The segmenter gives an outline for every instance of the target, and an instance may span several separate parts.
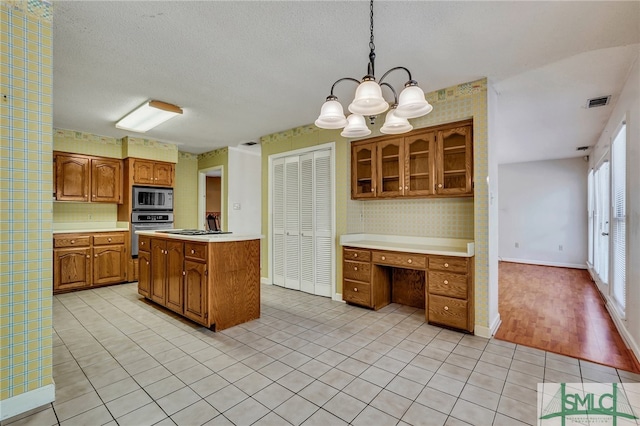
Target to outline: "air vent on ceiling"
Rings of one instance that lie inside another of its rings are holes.
[[[252,146],[257,144],[258,143],[254,141],[250,141],[248,142],[242,143],[242,145],[247,146]]]
[[[588,99],[587,106],[587,108],[592,108],[609,105],[608,104],[610,100],[611,96],[611,95],[607,96],[601,97],[596,98]]]
[[[578,151],[585,151],[589,149],[591,147],[589,146],[580,146],[575,149]]]

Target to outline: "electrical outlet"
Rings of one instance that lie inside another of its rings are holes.
[[[559,245],[558,247],[559,251],[563,251],[563,245]]]
[[[233,206],[233,210],[241,210],[241,204],[239,203],[234,203]]]
[[[519,243],[517,242],[515,242],[515,248],[519,248]]]
[[[88,220],[92,220],[92,214],[88,214]]]

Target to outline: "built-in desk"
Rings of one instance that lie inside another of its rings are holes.
[[[369,234],[348,234],[341,236],[340,242],[343,247],[343,298],[347,303],[359,305],[377,310],[392,302],[424,309],[427,322],[472,332],[474,328],[474,242],[469,240],[436,238],[409,237]]]

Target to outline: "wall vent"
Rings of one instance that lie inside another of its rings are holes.
[[[609,101],[610,101],[611,95],[607,96],[588,99],[587,106],[587,108],[592,108],[604,106],[608,105]]]
[[[589,149],[591,147],[589,146],[580,146],[575,149],[578,151],[585,151]]]

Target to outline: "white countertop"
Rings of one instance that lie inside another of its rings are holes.
[[[263,239],[264,235],[254,234],[244,234],[246,235],[230,233],[232,234],[216,234],[194,235],[182,235],[163,233],[162,230],[153,230],[149,231],[134,231],[139,235],[184,240],[202,242],[222,242],[245,241],[259,239]],[[171,231],[175,231],[177,229],[171,229]]]
[[[129,222],[80,222],[58,223],[53,222],[52,231],[53,234],[73,233],[87,233],[108,232],[129,231]]]
[[[375,234],[345,234],[340,237],[340,245],[345,246],[370,249],[415,253],[439,255],[465,257],[471,257],[475,255],[474,241],[463,239],[420,237],[387,235]]]

